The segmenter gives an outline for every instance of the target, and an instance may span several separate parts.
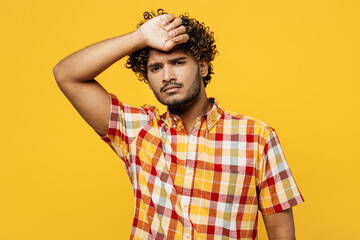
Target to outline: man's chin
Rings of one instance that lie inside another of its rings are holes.
[[[173,99],[165,101],[160,101],[161,104],[162,102],[162,104],[167,106],[168,107],[174,108],[184,106],[192,102],[195,98],[173,98]]]
[[[169,107],[178,107],[183,105],[187,102],[185,102],[180,99],[173,99],[175,100],[164,101],[160,101],[160,103]]]

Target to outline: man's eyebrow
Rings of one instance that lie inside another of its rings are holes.
[[[149,68],[156,67],[160,66],[160,63],[156,62],[151,64],[147,67]]]
[[[185,57],[179,57],[169,60],[174,63],[175,62],[177,62],[185,59],[188,57],[183,56]]]
[[[181,57],[174,58],[169,60],[171,63],[175,63],[179,61],[187,59],[187,57],[185,56]],[[150,68],[155,67],[159,67],[161,64],[158,62],[156,62],[151,64],[147,67]]]

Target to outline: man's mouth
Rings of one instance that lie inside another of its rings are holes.
[[[178,88],[182,87],[182,84],[178,83],[168,83],[164,85],[160,90],[162,92],[170,92],[174,91]]]

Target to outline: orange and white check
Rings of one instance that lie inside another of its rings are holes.
[[[209,99],[213,106],[207,114],[197,118],[191,133],[187,133],[180,118],[167,112],[160,116],[157,109],[153,106],[133,107],[118,101],[116,95],[110,94],[112,100],[108,134],[102,138],[118,155],[123,160],[135,194],[135,211],[131,235],[131,239],[257,239],[258,211],[265,215],[272,214],[292,207],[304,201],[300,193],[286,161],[278,138],[274,129],[265,123],[250,117],[225,111],[213,99]]]

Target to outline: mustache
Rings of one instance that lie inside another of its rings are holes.
[[[161,92],[167,87],[171,85],[176,85],[174,86],[182,87],[183,85],[184,84],[173,82],[167,82],[169,83],[165,83],[163,87],[161,87],[160,92]]]

